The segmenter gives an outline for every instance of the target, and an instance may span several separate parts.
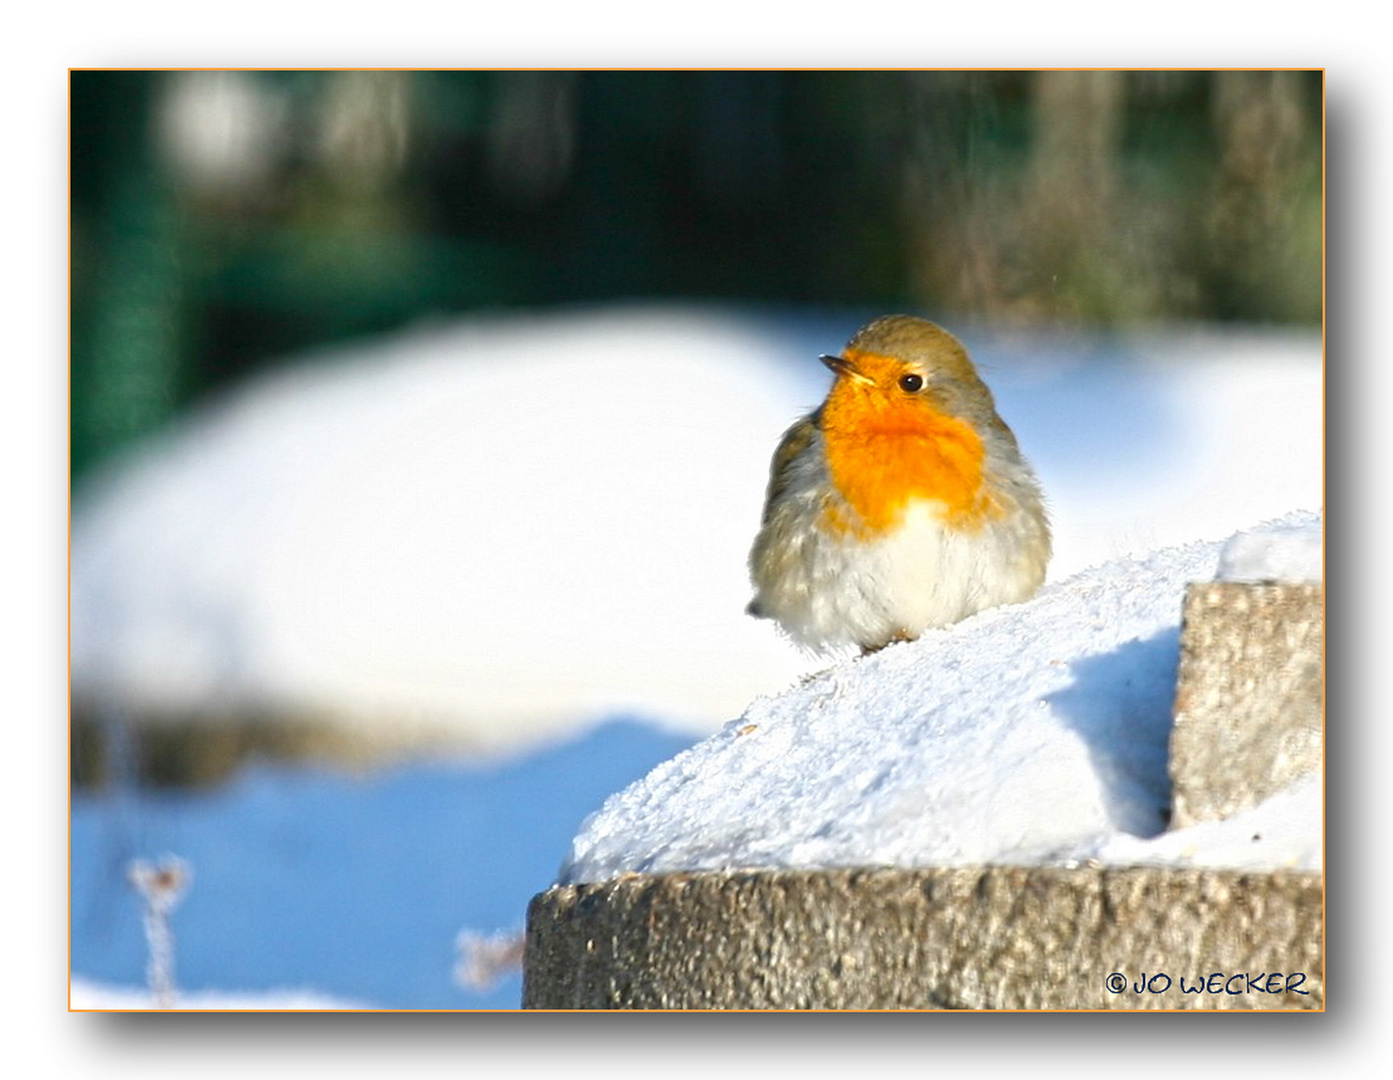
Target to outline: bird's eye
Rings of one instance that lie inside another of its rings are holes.
[[[920,375],[911,373],[900,376],[898,383],[899,387],[907,393],[914,393],[918,391],[923,387],[924,381]]]

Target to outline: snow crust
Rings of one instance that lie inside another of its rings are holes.
[[[589,883],[623,874],[744,868],[1079,863],[1320,867],[1320,784],[1314,779],[1229,822],[1162,835],[1169,796],[1167,749],[1178,655],[1181,603],[1187,582],[1213,579],[1224,545],[1202,541],[1106,564],[1049,587],[1028,603],[991,610],[918,640],[836,665],[778,696],[757,699],[742,717],[609,799],[577,834],[560,880]],[[1257,534],[1282,547],[1320,536],[1320,516],[1297,511]]]

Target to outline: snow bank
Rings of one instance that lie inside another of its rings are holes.
[[[610,799],[580,830],[561,876],[566,883],[604,880],[625,872],[886,865],[1069,864],[1091,858],[1107,863],[1319,867],[1320,849],[1319,784],[1300,786],[1229,822],[1161,835],[1169,796],[1167,753],[1185,584],[1214,578],[1223,545],[1210,542],[1160,550],[1142,559],[1113,562],[1048,587],[1030,603],[988,611],[955,626],[831,668],[778,697],[758,699],[741,718]],[[1318,515],[1297,511],[1246,544],[1276,552],[1321,534]]]
[[[739,320],[662,309],[428,328],[360,352],[331,355],[260,381],[187,422],[78,495],[73,513],[73,675],[75,686],[131,705],[214,715],[249,706],[390,724],[414,721],[462,725],[481,741],[509,742],[582,719],[637,712],[709,731],[771,682],[794,678],[805,666],[770,630],[747,617],[746,555],[760,515],[769,454],[791,417],[773,339]]]

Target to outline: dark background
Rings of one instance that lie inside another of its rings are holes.
[[[74,477],[210,391],[295,351],[455,313],[657,297],[816,307],[848,305],[1023,325],[1122,327],[1175,319],[1319,324],[1322,311],[1322,76],[1320,72],[1196,71],[230,72],[74,71],[71,76],[72,469]]]

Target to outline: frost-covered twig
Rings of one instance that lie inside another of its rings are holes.
[[[172,1008],[177,998],[174,971],[174,939],[168,917],[184,896],[192,882],[192,868],[183,860],[170,855],[157,865],[137,858],[128,865],[128,879],[144,900],[143,920],[149,954],[147,969],[147,978],[155,1005],[160,1008]]]
[[[501,978],[522,966],[525,936],[520,932],[504,932],[488,935],[465,929],[457,936],[456,943],[459,958],[455,970],[455,981],[464,988],[478,992],[486,991]]]

